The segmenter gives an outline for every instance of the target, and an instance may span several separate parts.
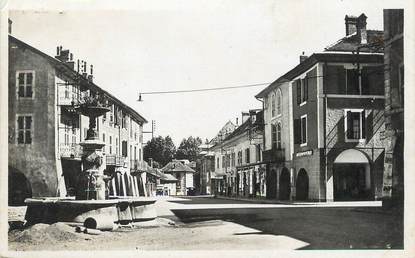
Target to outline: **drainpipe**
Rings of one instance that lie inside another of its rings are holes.
[[[324,93],[324,81],[327,64],[327,63],[324,64],[323,75],[323,88],[324,98],[324,102],[323,111],[324,109],[323,116],[323,124],[324,144],[324,150],[325,170],[325,188],[326,202],[328,201],[327,198],[327,194],[328,190],[327,186],[328,180],[328,169],[327,164],[328,166],[327,151],[327,139],[326,130],[327,108],[327,95],[328,94]]]

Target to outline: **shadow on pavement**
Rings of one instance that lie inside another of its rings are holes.
[[[212,220],[220,220],[237,223],[260,231],[262,233],[249,233],[252,234],[264,234],[283,235],[309,243],[311,244],[303,249],[403,249],[403,217],[402,213],[392,213],[370,212],[371,208],[367,208],[369,212],[365,212],[362,208],[358,211],[353,208],[340,208],[334,207],[330,208],[312,207],[306,208],[252,208],[222,209],[173,209],[172,212],[184,223],[191,223]],[[196,204],[192,200],[191,204]]]

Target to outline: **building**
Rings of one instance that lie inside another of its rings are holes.
[[[264,118],[265,122],[264,131],[264,140],[263,161],[266,162],[266,190],[266,197],[269,199],[276,199],[285,200],[292,199],[295,190],[293,180],[294,170],[292,166],[292,157],[291,142],[293,142],[292,126],[292,114],[293,110],[292,103],[292,94],[290,82],[284,79],[276,81],[256,95],[256,98],[261,99],[264,105]]]
[[[134,110],[109,93],[93,83],[93,66],[88,67],[86,62],[75,61],[71,52],[58,46],[56,56],[52,57],[9,34],[9,136],[8,140],[9,160],[9,203],[14,204],[22,203],[26,197],[65,196],[73,196],[78,175],[81,171],[81,158],[82,150],[80,143],[85,139],[88,126],[88,118],[77,112],[76,107],[86,98],[102,97],[111,110],[103,117],[97,118],[96,125],[100,140],[106,144],[103,151],[105,157],[102,161],[106,169],[106,174],[115,176],[109,183],[108,196],[140,196],[145,194],[142,173],[145,168],[142,157],[142,129],[147,120]]]
[[[404,13],[403,9],[384,9],[384,29],[385,53],[384,57],[385,75],[385,125],[386,129],[385,134],[386,138],[385,163],[383,182],[383,198],[388,199],[393,198],[401,202],[403,201],[404,193],[404,160],[403,156],[404,152],[404,54],[403,50],[404,32]]]
[[[214,153],[215,167],[214,174],[223,178],[218,186],[217,194],[232,196],[253,197],[265,196],[266,187],[265,184],[265,167],[262,162],[263,138],[263,114],[262,110],[250,110],[248,118],[243,123],[221,140],[211,147],[210,151]]]
[[[208,143],[206,143],[199,146],[200,151],[199,154],[198,158],[199,162],[200,184],[200,194],[204,195],[209,194],[211,194],[211,187],[212,183],[211,179],[215,169],[215,156],[214,152],[210,151],[210,149],[212,145]]]
[[[383,31],[366,30],[366,16],[363,14],[358,17],[352,16],[345,16],[346,33],[344,37],[328,47],[322,52],[313,54],[308,57],[302,56],[299,64],[279,78],[256,97],[264,98],[281,88],[288,87],[288,91],[281,89],[281,94],[285,94],[290,103],[281,106],[289,111],[288,131],[281,139],[289,140],[289,147],[291,166],[277,177],[271,174],[267,179],[271,178],[277,186],[285,185],[284,189],[290,189],[289,198],[295,200],[337,201],[346,200],[372,200],[382,197],[382,185],[384,150],[383,134],[384,130],[383,41]],[[289,162],[284,162],[277,156],[282,154],[274,151],[268,158],[278,159],[281,165],[289,166]],[[265,124],[272,126],[278,119],[273,116],[265,115]],[[276,198],[287,199],[288,192],[276,191]],[[277,146],[279,139],[278,133],[275,137]],[[268,150],[270,141],[266,139]],[[271,113],[274,110],[271,102]],[[291,171],[289,179],[287,171]],[[290,187],[286,184],[290,181]]]
[[[161,170],[162,173],[172,175],[176,180],[177,178],[176,187],[176,194],[179,195],[187,195],[192,193],[194,189],[194,182],[193,178],[195,171],[186,165],[182,162],[177,160],[172,160],[172,161],[165,165]],[[174,179],[172,178],[170,177],[170,179]]]

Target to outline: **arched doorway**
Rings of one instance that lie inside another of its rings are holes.
[[[289,200],[291,191],[290,184],[290,174],[288,169],[284,167],[281,172],[279,179],[279,199],[282,200]]]
[[[370,166],[369,161],[365,155],[360,151],[353,149],[348,149],[339,154],[335,160],[333,166],[333,195],[335,201],[365,200],[370,198],[371,194],[371,189]]]
[[[8,174],[8,204],[11,206],[17,206],[24,205],[24,200],[27,198],[31,198],[32,196],[32,191],[30,182],[29,182],[24,174],[16,169],[9,167]]]
[[[267,171],[266,190],[266,195],[267,199],[274,199],[276,198],[277,174],[275,170],[273,169]]]
[[[296,187],[296,200],[306,200],[308,199],[309,183],[309,179],[306,170],[302,168],[301,170],[300,168],[298,175],[297,174]]]

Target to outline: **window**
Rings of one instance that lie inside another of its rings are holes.
[[[281,149],[281,125],[279,122],[276,127],[276,149]]]
[[[127,118],[126,113],[125,115],[123,111],[122,114],[122,120],[121,118],[122,122],[121,120],[122,128],[125,129],[127,128]]]
[[[364,139],[365,139],[366,123],[365,115],[365,111],[363,110],[345,110],[345,123],[346,137],[346,141],[358,141]]]
[[[128,156],[127,153],[127,148],[128,144],[127,141],[122,141],[121,144],[121,154],[123,157],[127,157]]]
[[[222,168],[225,168],[225,157],[226,156],[222,155]]]
[[[130,117],[130,138],[133,138],[133,121]]]
[[[242,163],[242,151],[239,151],[238,154],[238,162],[237,160],[238,165],[241,165]]]
[[[106,142],[106,137],[104,132],[102,135],[102,140],[105,144]],[[104,155],[106,151],[106,146],[104,146],[103,149],[102,148]]]
[[[282,94],[280,89],[278,89],[276,97],[276,110],[277,116],[281,114],[282,110],[281,105],[282,107]]]
[[[21,98],[32,98],[33,96],[34,76],[34,72],[32,71],[30,72],[17,72],[17,85],[18,97]]]
[[[246,149],[245,150],[245,161],[247,164],[250,163],[250,149],[248,148]]]
[[[110,112],[109,119],[109,121],[111,125],[114,121],[114,105],[110,105],[110,110],[109,114]]]
[[[140,147],[139,152],[139,161],[142,161],[142,151]]]
[[[217,167],[219,170],[219,163],[220,165],[219,161],[219,157],[217,157]]]
[[[300,105],[305,104],[308,99],[308,77],[306,76],[305,78],[296,80],[296,86],[297,100],[297,104]]]
[[[112,154],[112,136],[109,136],[109,153]]]
[[[276,125],[272,125],[272,149],[281,149],[281,124],[279,123]]]
[[[303,146],[307,145],[307,115],[303,115],[302,117],[301,115],[301,143],[300,141],[301,146]]]
[[[18,116],[17,119],[17,135],[18,133],[17,142],[19,144],[31,144],[32,142],[32,116]]]
[[[232,152],[231,157],[231,166],[234,167],[235,167],[235,154],[236,153]]]
[[[274,125],[271,125],[271,131],[272,145],[272,149],[277,149],[276,131],[276,125],[272,124]]]
[[[115,143],[116,147],[115,145],[116,151],[116,155],[119,155],[119,146],[118,139],[116,136],[115,141]]]
[[[256,147],[256,161],[259,162],[261,161],[261,148],[260,144],[257,144]]]
[[[275,98],[275,94],[272,94],[271,99],[271,113],[272,117],[275,117],[276,113],[276,107]]]

